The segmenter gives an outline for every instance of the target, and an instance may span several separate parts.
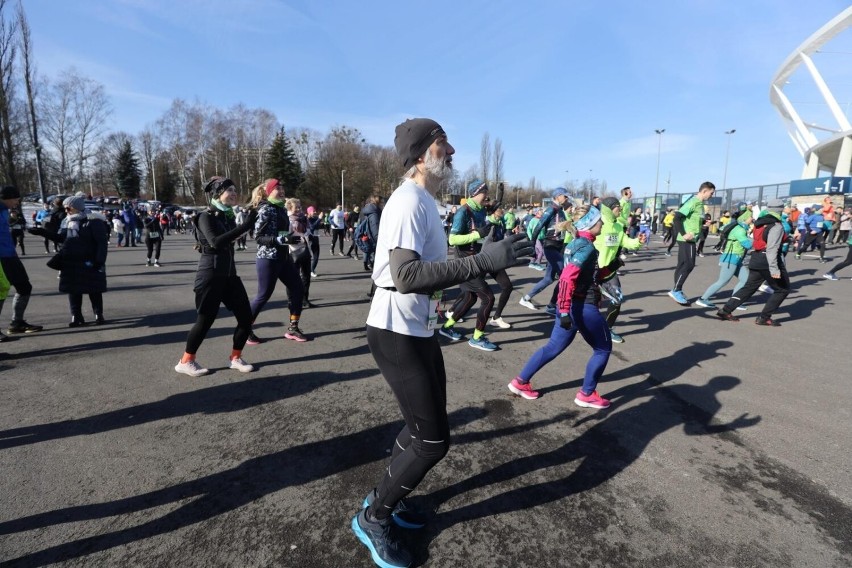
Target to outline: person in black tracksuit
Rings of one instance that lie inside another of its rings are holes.
[[[163,237],[162,227],[158,215],[153,213],[143,219],[143,239],[147,248],[147,257],[146,266],[151,267],[153,258],[153,266],[160,267],[159,256],[160,258],[161,248]]]
[[[322,220],[317,209],[310,205],[307,209],[307,216],[309,243],[311,258],[311,263],[310,268],[312,277],[317,277],[316,270],[319,258],[320,250],[319,233],[322,228]]]
[[[233,207],[237,201],[237,192],[231,179],[216,176],[208,181],[204,189],[211,199],[210,207],[198,215],[195,234],[200,255],[194,285],[197,318],[188,335],[184,355],[174,370],[194,377],[207,374],[209,369],[201,367],[195,360],[196,353],[217,316],[220,305],[224,304],[237,318],[237,326],[233,335],[233,348],[230,358],[230,368],[245,372],[253,371],[254,367],[243,360],[241,354],[251,330],[252,318],[250,303],[244,286],[236,271],[234,255],[234,241],[251,228],[257,216],[256,210],[250,210],[246,220],[242,225],[236,225]]]

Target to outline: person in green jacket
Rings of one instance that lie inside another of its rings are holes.
[[[515,229],[517,225],[517,221],[515,213],[510,209],[506,209],[503,218],[503,224],[506,231],[512,233],[517,232]]]
[[[598,264],[602,274],[607,274],[600,285],[601,294],[608,299],[610,304],[605,318],[614,343],[623,343],[624,339],[612,330],[624,300],[619,277],[617,272],[619,267],[623,265],[620,256],[620,249],[635,250],[641,247],[645,241],[644,234],[637,238],[631,238],[626,235],[624,225],[621,220],[622,206],[618,199],[614,197],[608,197],[601,200],[600,208],[603,224],[600,235],[593,241],[594,246],[598,253]]]
[[[545,231],[540,231],[534,244],[535,252],[529,264],[530,268],[540,271],[544,271],[546,262],[544,258],[543,240],[545,235]],[[531,239],[536,228],[541,221],[542,210],[538,209],[533,213],[528,214],[530,219],[526,226],[526,231],[527,237]]]
[[[718,280],[710,285],[696,302],[700,307],[718,309],[711,301],[712,296],[722,288],[735,276],[738,281],[731,295],[736,295],[748,279],[748,268],[744,263],[745,256],[752,247],[753,243],[752,239],[748,237],[748,232],[752,214],[751,210],[746,207],[733,214],[731,223],[735,224],[727,234],[727,240],[722,251],[719,263],[720,267],[720,272]],[[726,232],[724,227],[722,233]]]

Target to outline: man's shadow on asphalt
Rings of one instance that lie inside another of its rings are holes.
[[[330,439],[303,444],[274,453],[247,460],[234,468],[139,495],[109,502],[68,507],[0,523],[0,535],[40,529],[55,525],[131,514],[162,506],[173,506],[192,498],[189,502],[152,520],[129,528],[75,540],[9,560],[9,564],[40,566],[81,557],[177,530],[237,509],[268,495],[286,488],[305,484],[374,462],[387,459],[387,449],[402,428],[402,422],[398,421]],[[564,413],[545,420],[483,432],[463,433],[457,443],[468,443],[522,433],[566,420],[570,416]],[[457,410],[449,414],[450,428],[457,428],[485,417],[489,411],[476,406]],[[353,495],[353,511],[360,501],[361,495]],[[370,487],[363,487],[365,494]]]
[[[441,513],[411,541],[418,565],[427,560],[429,542],[442,532],[460,523],[507,513],[522,511],[557,501],[595,488],[618,475],[636,461],[655,438],[670,429],[681,426],[687,436],[714,435],[752,426],[761,420],[760,416],[749,417],[745,414],[726,424],[718,424],[713,418],[722,406],[717,397],[722,392],[735,388],[742,381],[734,376],[716,376],[704,386],[681,384],[663,387],[658,381],[650,379],[621,388],[609,395],[615,403],[615,410],[603,415],[602,419],[577,437],[551,451],[510,461],[422,497],[434,509],[459,496],[465,495],[461,505]],[[619,411],[628,401],[646,399],[640,404]],[[524,478],[542,471],[533,479]],[[492,485],[497,492],[484,490]],[[499,484],[508,484],[504,492]]]
[[[328,384],[363,379],[378,375],[378,369],[362,369],[344,373],[322,371],[246,380],[203,388],[173,395],[165,399],[81,418],[0,431],[0,449],[9,448],[69,437],[92,435],[119,429],[128,428],[152,422],[197,414],[202,415],[211,415],[228,412],[235,412],[281,400],[301,396]]]

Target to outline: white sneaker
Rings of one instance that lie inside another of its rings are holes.
[[[253,365],[247,363],[241,357],[237,357],[230,360],[229,368],[238,370],[241,372],[245,373],[253,371],[254,369]]]
[[[451,311],[447,311],[446,314],[447,319],[453,319],[453,312]],[[457,318],[456,323],[463,323],[463,319],[458,319]]]
[[[493,325],[497,326],[503,329],[507,329],[511,328],[511,324],[508,324],[510,323],[504,321],[502,317],[498,318],[493,318],[493,316],[490,320],[490,324]]]
[[[535,306],[529,298],[523,297],[519,302],[520,305],[529,309],[534,310],[538,310],[538,307]]]
[[[318,277],[317,273],[315,272],[311,272],[311,276],[315,278]]]
[[[194,377],[205,375],[209,373],[209,370],[200,366],[195,359],[183,363],[179,362],[174,368],[176,372],[188,375]]]

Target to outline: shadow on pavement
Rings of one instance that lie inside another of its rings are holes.
[[[423,499],[436,508],[461,495],[462,505],[437,515],[436,521],[428,526],[414,543],[418,564],[425,562],[429,543],[435,536],[457,524],[506,513],[526,510],[590,490],[613,478],[636,461],[653,439],[671,428],[682,426],[687,435],[712,435],[754,426],[761,418],[743,415],[727,424],[716,424],[713,417],[721,407],[716,395],[739,385],[740,379],[730,376],[716,376],[704,386],[685,385],[661,386],[655,381],[644,381],[621,389],[617,396],[620,403],[645,398],[645,402],[619,411],[604,413],[602,419],[577,437],[551,451],[513,460],[432,493]],[[536,479],[548,479],[536,484],[522,478],[536,472],[542,472]],[[612,560],[603,556],[597,559],[583,558],[593,564],[597,560],[605,565]],[[593,510],[578,510],[577,515],[597,515]],[[693,405],[689,400],[701,400],[701,406]],[[513,481],[505,490],[501,485]],[[485,489],[490,486],[496,486],[491,492]],[[548,468],[556,468],[549,472],[544,472]],[[570,466],[570,473],[563,475]]]
[[[177,394],[158,401],[134,406],[82,418],[0,431],[0,449],[8,448],[74,436],[91,435],[151,422],[196,414],[206,415],[239,411],[272,402],[305,394],[324,385],[372,377],[378,373],[376,369],[363,369],[347,373],[315,372],[271,378],[260,378],[224,384]]]

